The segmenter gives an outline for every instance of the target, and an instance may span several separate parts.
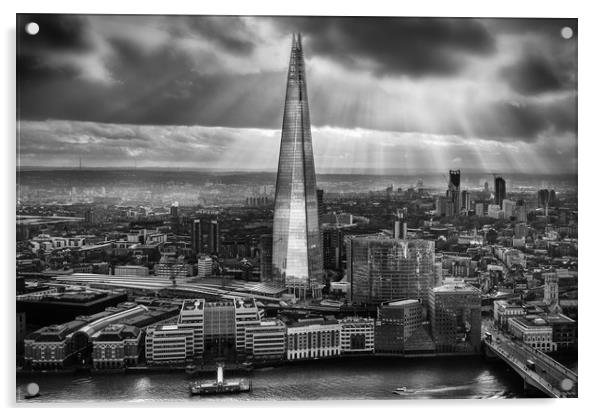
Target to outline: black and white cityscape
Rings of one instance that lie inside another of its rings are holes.
[[[18,14],[17,18],[16,403],[146,402],[206,403],[220,401],[473,399],[478,398],[577,398],[578,390],[577,19],[437,18],[397,17],[240,16]]]

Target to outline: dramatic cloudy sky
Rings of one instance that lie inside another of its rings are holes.
[[[577,20],[495,19],[146,16],[21,15],[18,20],[17,75],[18,79],[19,163],[24,166],[77,166],[80,157],[85,166],[135,166],[275,171],[277,163],[291,32],[303,33],[315,159],[318,172],[372,172],[471,169],[487,172],[577,172]],[[26,34],[25,25],[33,20],[41,26],[36,36]],[[569,40],[560,35],[563,27],[572,27],[573,35]]]

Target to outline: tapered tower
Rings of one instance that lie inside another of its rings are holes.
[[[323,266],[318,214],[318,207],[316,183],[303,52],[300,34],[294,34],[293,39],[288,74],[275,198],[272,261],[273,280],[301,298],[310,297],[319,297],[321,293]]]

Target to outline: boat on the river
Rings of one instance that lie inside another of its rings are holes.
[[[391,392],[394,394],[401,395],[407,394],[405,393],[410,393],[406,386],[402,386],[397,388]]]
[[[209,382],[198,381],[192,382],[189,386],[191,395],[202,395],[225,394],[232,394],[237,393],[250,392],[252,388],[250,380],[246,378],[242,378],[234,380],[224,380],[223,373],[223,365],[219,364],[217,368],[217,376],[215,381],[207,381]]]

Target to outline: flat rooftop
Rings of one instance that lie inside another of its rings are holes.
[[[281,320],[277,319],[265,319],[260,321],[259,325],[263,327],[280,326],[284,326],[284,324]]]
[[[336,320],[324,320],[320,321],[311,319],[313,320],[303,321],[299,321],[291,323],[287,326],[292,327],[303,327],[316,325],[318,326],[333,325],[338,324],[340,323]]]
[[[550,315],[546,316],[546,319],[550,324],[555,323],[574,323],[576,322],[572,319],[562,314],[552,314],[554,315]]]
[[[471,285],[458,283],[452,284],[447,284],[432,289],[434,293],[473,293],[480,294],[480,290],[475,287]]]
[[[420,301],[416,299],[407,299],[403,300],[399,300],[383,303],[383,306],[401,306],[410,305],[418,303],[420,303]]]

